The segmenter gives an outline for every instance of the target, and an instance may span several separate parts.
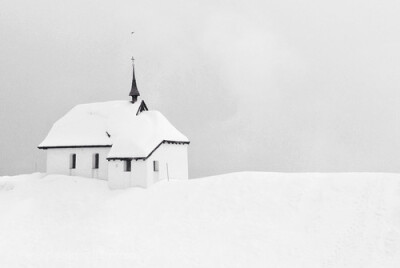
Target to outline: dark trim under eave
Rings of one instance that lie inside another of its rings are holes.
[[[76,148],[99,148],[112,147],[112,145],[80,145],[76,146],[39,146],[36,148],[45,150],[48,149],[59,149]]]
[[[107,158],[108,161],[113,160],[146,160],[160,147],[163,143],[174,144],[190,144],[190,142],[184,141],[178,141],[164,140],[154,148],[147,157],[130,157],[132,158],[126,157],[117,157]]]

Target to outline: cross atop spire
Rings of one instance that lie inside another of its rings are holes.
[[[133,56],[131,59],[132,61],[133,75],[132,79],[132,83],[131,90],[129,96],[133,97],[132,98],[131,102],[134,103],[137,101],[137,97],[141,95],[140,94],[137,87],[135,76],[134,60]]]

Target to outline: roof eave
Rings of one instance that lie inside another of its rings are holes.
[[[60,146],[39,146],[36,148],[45,150],[50,149],[59,149],[76,148],[105,148],[112,147],[112,145],[64,145]]]
[[[109,161],[116,160],[147,160],[161,145],[165,143],[170,144],[174,144],[189,145],[190,143],[190,141],[176,141],[168,140],[164,140],[158,144],[146,157],[107,157],[108,162]]]

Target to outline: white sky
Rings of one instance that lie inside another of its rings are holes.
[[[76,104],[128,98],[131,80],[131,55],[135,55],[138,87],[150,108],[160,110],[174,125],[191,139],[190,154],[190,172],[193,177],[242,170],[287,171],[374,171],[400,172],[400,1],[352,0],[320,1],[315,0],[227,1],[39,1],[0,0],[0,175],[25,173],[44,169],[44,153],[36,149],[54,122]]]

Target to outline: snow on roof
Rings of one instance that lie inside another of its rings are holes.
[[[112,146],[107,158],[146,158],[162,141],[172,141],[188,143],[188,138],[181,133],[158,111],[145,111],[137,115],[138,110],[142,101],[140,99],[133,104],[128,101],[115,101],[77,105],[55,123],[45,139],[38,147],[44,149],[55,147],[90,147]]]

